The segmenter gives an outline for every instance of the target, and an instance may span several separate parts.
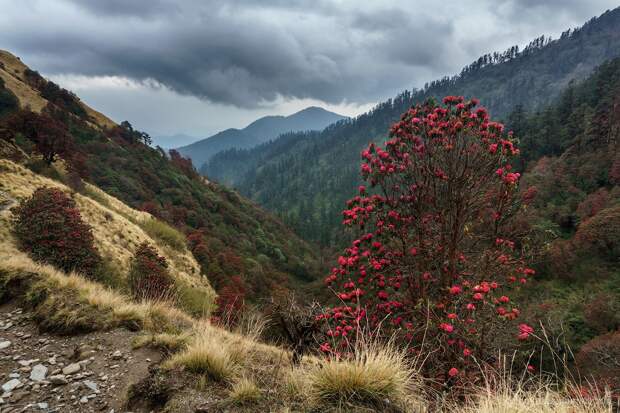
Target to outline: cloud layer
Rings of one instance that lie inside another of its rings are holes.
[[[376,101],[403,89],[421,85],[424,81],[455,71],[481,53],[508,46],[515,42],[525,42],[532,36],[562,30],[580,23],[612,6],[611,1],[552,1],[541,4],[532,0],[514,0],[466,2],[441,2],[422,0],[412,2],[300,0],[131,0],[72,0],[46,1],[25,0],[18,2],[0,0],[4,16],[0,18],[0,46],[25,55],[29,63],[49,75],[72,74],[91,76],[120,76],[139,81],[151,79],[183,95],[191,95],[210,102],[252,108],[281,99],[313,99],[330,103],[346,101],[364,103]]]

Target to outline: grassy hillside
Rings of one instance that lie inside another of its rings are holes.
[[[201,178],[188,161],[175,153],[170,157],[162,151],[150,147],[148,135],[135,130],[127,122],[117,125],[90,109],[71,93],[47,81],[25,66],[7,51],[0,54],[4,94],[12,96],[17,97],[20,105],[4,112],[0,121],[0,148],[15,145],[23,155],[6,153],[37,173],[71,186],[86,197],[100,197],[101,193],[89,186],[80,184],[80,180],[90,183],[135,209],[145,211],[180,231],[180,237],[161,225],[147,222],[141,225],[143,232],[163,239],[173,246],[180,243],[182,248],[189,248],[200,266],[200,272],[209,279],[217,290],[231,283],[231,276],[240,277],[244,295],[252,301],[302,286],[315,280],[320,272],[315,251],[291,232],[285,225],[252,203],[230,190]],[[50,167],[41,159],[36,139],[45,139],[46,126],[17,130],[19,126],[29,122],[39,125],[53,124],[69,137],[59,156],[64,160],[64,168]],[[185,236],[192,236],[188,244]]]
[[[87,184],[85,195],[74,192],[63,184],[32,172],[20,165],[5,159],[0,159],[0,198],[4,207],[0,219],[2,221],[4,249],[16,251],[15,241],[7,231],[10,227],[8,208],[30,196],[39,187],[54,187],[59,188],[73,197],[85,222],[92,227],[96,246],[107,263],[108,272],[107,277],[109,284],[123,290],[125,285],[131,259],[138,245],[146,241],[157,248],[160,254],[166,258],[169,264],[169,269],[179,291],[180,304],[190,312],[210,314],[215,307],[215,294],[207,278],[203,276],[199,265],[189,250],[183,244],[176,248],[172,248],[163,240],[155,235],[149,229],[152,221],[156,219],[146,212],[138,211],[131,208],[92,185]]]

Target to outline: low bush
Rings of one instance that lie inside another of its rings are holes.
[[[134,255],[131,266],[128,281],[132,294],[138,299],[164,300],[172,297],[174,283],[168,271],[168,265],[165,258],[158,255],[157,251],[145,241],[139,246]]]
[[[66,272],[75,271],[92,276],[101,261],[99,254],[94,245],[94,239],[91,227],[83,221],[74,201],[59,189],[42,187],[36,190],[31,197],[13,209],[14,217],[14,233],[20,242],[22,249],[29,253],[35,261],[49,263]]]

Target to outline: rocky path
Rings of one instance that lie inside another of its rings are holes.
[[[40,333],[29,315],[21,309],[11,305],[1,305],[0,310],[0,413],[29,412],[122,412],[127,388],[147,376],[149,366],[160,361],[159,352],[147,348],[132,350],[132,341],[136,334],[123,330],[118,330],[74,336],[59,336]]]

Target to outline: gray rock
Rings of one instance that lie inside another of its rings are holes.
[[[41,364],[36,364],[33,368],[30,375],[30,380],[37,382],[41,382],[41,381],[45,380],[48,370],[48,368]]]
[[[9,341],[0,341],[0,350],[3,349],[4,349],[8,348],[11,344],[11,342]]]
[[[88,402],[89,399],[85,396],[83,397],[78,401],[83,404],[89,403]]]
[[[13,379],[7,382],[2,385],[2,390],[5,392],[10,392],[15,389],[19,386],[21,385],[21,381],[18,379]]]
[[[74,374],[80,371],[81,369],[81,365],[77,363],[73,363],[68,365],[62,369],[63,374],[67,375]]]
[[[119,349],[118,350],[114,352],[111,357],[116,360],[121,359],[123,356]]]
[[[64,385],[68,384],[68,381],[64,374],[57,374],[49,377],[49,380],[52,384],[57,385]]]
[[[48,403],[42,402],[38,403],[37,402],[37,407],[42,410],[47,410],[49,406]]]

